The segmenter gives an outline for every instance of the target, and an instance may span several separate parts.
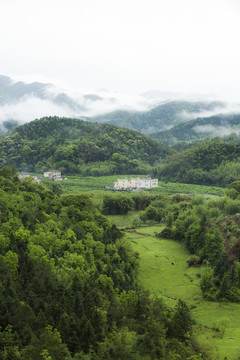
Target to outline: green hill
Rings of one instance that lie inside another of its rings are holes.
[[[0,142],[0,166],[11,165],[16,165],[17,169],[24,171],[41,172],[48,169],[55,168],[62,170],[64,174],[77,173],[85,175],[103,175],[127,173],[148,173],[153,165],[173,152],[171,149],[135,131],[125,129],[110,125],[92,123],[81,120],[65,118],[51,117],[46,117],[21,126],[15,129],[12,135],[2,138]]]
[[[153,133],[156,131],[164,130],[170,127],[186,121],[186,120],[182,114],[184,112],[190,113],[190,120],[191,118],[191,113],[200,113],[203,111],[210,111],[218,107],[223,107],[225,103],[219,102],[204,102],[176,101],[172,101],[160,105],[148,111],[142,112],[117,111],[103,115],[99,116],[93,118],[93,120],[101,123],[107,123],[116,125],[120,125],[124,127],[146,133]],[[195,117],[195,114],[192,116]]]
[[[240,115],[224,115],[220,114],[220,115],[202,118],[198,118],[175,126],[169,130],[157,132],[149,135],[153,138],[165,144],[169,145],[173,145],[179,142],[186,142],[186,143],[216,136],[221,136],[232,132],[236,132],[239,128],[240,122]]]
[[[239,159],[240,149],[240,137],[233,135],[226,138],[216,138],[209,140],[205,140],[186,150],[173,155],[166,160],[163,164],[158,166],[154,171],[154,173],[160,180],[164,181],[179,182],[204,185],[225,186],[234,181],[239,180],[240,176],[240,163]]]

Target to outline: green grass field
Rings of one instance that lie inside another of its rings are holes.
[[[131,243],[133,250],[139,252],[140,256],[140,261],[139,280],[144,286],[152,292],[164,298],[168,306],[174,307],[179,297],[188,303],[192,310],[192,314],[197,323],[194,326],[194,336],[201,345],[210,355],[212,360],[235,360],[239,359],[240,353],[240,304],[209,302],[203,300],[199,284],[199,278],[195,275],[201,272],[201,267],[193,267],[189,268],[186,262],[189,254],[182,244],[173,240],[161,239],[154,236],[154,233],[159,231],[161,227],[156,225],[137,228],[135,231],[125,231],[127,237]],[[122,227],[128,227],[128,221],[127,216],[115,216],[110,218],[112,222],[118,224]]]
[[[75,193],[86,191],[105,191],[105,186],[113,186],[115,181],[119,178],[125,178],[138,177],[143,178],[147,175],[118,175],[95,177],[85,177],[78,175],[74,176],[68,176],[66,181],[62,181],[61,183],[64,194]],[[154,193],[173,194],[177,193],[192,194],[199,194],[219,196],[223,196],[224,192],[223,188],[208,186],[195,185],[187,184],[171,183],[167,183],[159,182],[159,187],[151,190],[146,190]]]

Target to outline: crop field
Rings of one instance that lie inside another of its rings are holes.
[[[145,175],[118,175],[95,177],[91,176],[87,177],[79,176],[68,176],[66,181],[62,181],[61,183],[64,194],[75,193],[86,191],[91,191],[95,190],[99,191],[104,190],[106,186],[113,186],[115,181],[119,178],[127,178],[136,177],[145,178]],[[207,186],[196,185],[175,183],[167,183],[159,182],[159,187],[154,189],[146,190],[148,192],[168,194],[182,193],[185,194],[201,194],[215,196],[223,196],[224,192],[224,189],[219,187]]]
[[[210,355],[212,360],[235,360],[239,359],[240,353],[240,345],[239,341],[240,333],[240,304],[210,302],[203,300],[199,284],[200,280],[197,274],[201,274],[201,267],[188,267],[186,260],[189,254],[182,244],[173,240],[161,239],[154,236],[154,232],[159,232],[160,228],[159,225],[140,227],[133,231],[128,230],[124,232],[129,240],[134,250],[139,252],[140,260],[139,281],[152,292],[164,298],[168,306],[174,307],[179,298],[187,302],[192,310],[192,314],[197,323],[194,326],[194,334],[197,341]],[[124,227],[125,217],[121,216],[113,216],[111,221]]]

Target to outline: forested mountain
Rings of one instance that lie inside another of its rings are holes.
[[[239,179],[240,169],[240,160],[239,156],[240,152],[240,137],[233,135],[222,139],[218,138],[203,141],[188,149],[179,153],[175,154],[170,157],[162,164],[155,168],[154,173],[160,180],[167,181],[187,183],[208,185],[221,186],[229,185],[231,182]]]
[[[192,360],[199,352],[199,348],[191,338],[192,319],[187,305],[179,299],[176,309],[170,310],[164,303],[162,299],[150,294],[138,286],[136,279],[139,254],[133,252],[128,242],[117,228],[98,211],[87,196],[82,194],[59,197],[30,180],[21,182],[12,169],[4,167],[0,171],[0,298],[1,305],[0,318],[0,358],[4,360],[104,360],[118,359],[140,360],[167,359]]]
[[[137,173],[148,173],[153,165],[173,152],[171,149],[135,131],[121,128],[111,125],[97,124],[75,119],[52,117],[40,119],[16,128],[13,134],[0,140],[0,166],[11,165],[15,165],[20,170],[41,172],[48,169],[55,168],[62,170],[64,174],[74,173],[78,173],[86,175],[99,175]]]
[[[220,102],[201,102],[179,101],[172,101],[160,105],[148,111],[142,112],[117,111],[92,118],[95,121],[103,123],[107,123],[117,125],[142,132],[150,134],[160,130],[164,130],[173,126],[191,119],[191,112],[192,114],[192,118],[196,117],[196,113],[200,113],[203,111],[210,111],[216,108],[224,108],[224,103]]]
[[[220,114],[215,116],[199,118],[179,124],[166,131],[161,131],[151,135],[151,137],[165,144],[169,145],[173,145],[179,142],[184,143],[182,142],[188,143],[194,141],[200,140],[211,137],[228,135],[232,132],[239,133],[240,131],[240,115],[224,115]]]

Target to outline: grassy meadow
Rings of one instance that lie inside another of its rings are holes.
[[[82,192],[89,191],[106,191],[105,188],[107,186],[113,186],[115,181],[119,178],[127,178],[136,177],[145,178],[147,175],[116,175],[108,176],[92,177],[94,176],[85,177],[78,175],[74,176],[68,176],[66,181],[61,182],[63,193],[66,194]],[[146,190],[154,193],[173,194],[177,193],[192,194],[198,194],[214,196],[223,196],[224,192],[224,189],[219,187],[207,186],[196,185],[175,183],[169,183],[159,182],[159,187],[151,190]]]
[[[240,353],[240,344],[238,340],[240,336],[240,304],[210,302],[203,300],[199,284],[200,280],[197,274],[201,274],[202,267],[188,267],[186,261],[189,254],[182,244],[175,241],[155,237],[155,233],[161,230],[161,225],[153,225],[151,226],[143,226],[133,230],[126,229],[125,233],[130,242],[134,251],[139,251],[140,261],[139,280],[145,288],[156,294],[164,298],[168,306],[173,307],[175,306],[179,298],[187,302],[191,309],[194,318],[196,322],[194,326],[194,333],[196,340],[210,355],[212,360],[235,360],[239,359]],[[129,227],[130,222],[134,214],[130,216],[109,216],[112,222],[121,227]]]

